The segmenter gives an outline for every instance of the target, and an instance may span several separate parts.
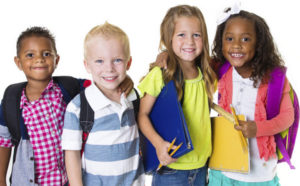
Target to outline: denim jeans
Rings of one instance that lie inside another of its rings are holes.
[[[198,169],[188,170],[179,170],[171,169],[167,167],[164,167],[158,172],[153,173],[152,186],[205,186],[206,184],[207,170],[207,165],[203,167]]]

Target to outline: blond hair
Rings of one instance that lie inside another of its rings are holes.
[[[177,58],[172,48],[172,38],[174,34],[176,20],[180,17],[194,17],[199,20],[203,45],[203,49],[200,55],[195,60],[196,65],[200,68],[203,74],[204,79],[207,93],[210,104],[213,100],[214,88],[215,90],[214,83],[216,79],[216,75],[210,65],[210,59],[208,39],[207,31],[205,21],[203,16],[201,12],[197,7],[186,5],[179,5],[181,6],[176,6],[169,9],[164,18],[161,24],[160,31],[161,38],[160,39],[160,50],[167,50],[169,56],[167,62],[168,67],[163,73],[163,77],[165,82],[169,82],[170,80],[174,80],[180,100],[182,97],[183,92],[182,88],[184,81],[183,74],[181,69]]]
[[[123,45],[125,56],[126,54],[126,60],[129,60],[130,58],[130,48],[129,41],[128,37],[124,31],[118,27],[107,22],[103,23],[105,24],[95,26],[95,27],[90,30],[87,34],[84,41],[84,58],[87,59],[88,48],[88,44],[94,37],[99,36],[103,37],[107,39],[113,38],[118,39],[120,40]]]

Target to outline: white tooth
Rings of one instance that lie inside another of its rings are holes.
[[[234,57],[239,57],[244,56],[242,54],[234,53],[231,55]]]

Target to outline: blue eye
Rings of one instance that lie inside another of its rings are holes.
[[[193,34],[194,37],[201,37],[201,35],[199,34]]]
[[[176,36],[183,37],[186,35],[182,33],[180,34],[179,34]]]
[[[119,63],[123,61],[122,59],[118,58],[114,60],[115,63]]]
[[[94,62],[98,63],[103,63],[104,61],[100,59],[99,59]]]

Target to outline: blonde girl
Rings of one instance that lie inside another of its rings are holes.
[[[164,166],[160,172],[153,173],[153,178],[152,185],[170,185],[174,186],[195,185],[205,185],[207,170],[207,160],[211,153],[211,129],[209,111],[209,106],[212,102],[214,88],[214,84],[216,77],[209,64],[210,60],[209,53],[208,39],[205,21],[201,11],[196,7],[185,5],[181,5],[169,9],[161,24],[160,32],[161,34],[160,45],[160,49],[168,51],[167,69],[163,70],[158,67],[153,67],[142,81],[138,87],[141,93],[140,111],[138,116],[139,126],[144,135],[148,138],[155,148],[159,161]],[[170,143],[166,141],[155,131],[149,118],[149,114],[161,90],[170,80],[174,80],[178,94],[178,99],[181,101],[183,110],[194,148],[194,150],[184,155],[177,159],[173,159],[167,152]]]

